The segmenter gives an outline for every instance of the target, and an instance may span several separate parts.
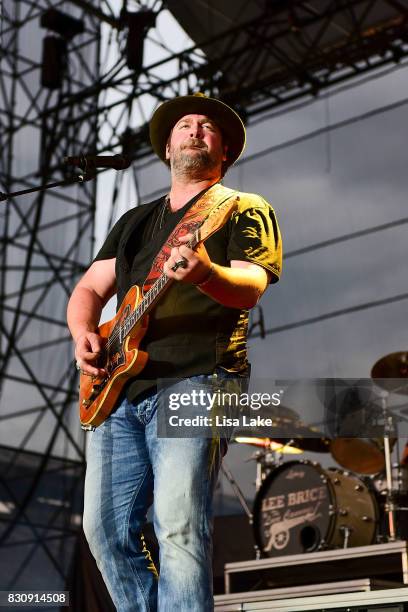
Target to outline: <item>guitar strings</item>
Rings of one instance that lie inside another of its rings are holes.
[[[109,350],[112,346],[115,341],[120,337],[124,329],[124,325],[120,325],[116,327],[111,335],[109,335],[107,342],[107,349]],[[156,287],[165,275],[167,280],[171,279],[163,273],[157,280],[145,295],[137,308],[139,308],[143,303],[150,296],[150,292]],[[187,244],[188,248],[194,248],[200,241],[196,240],[194,245],[194,236]],[[134,325],[139,317],[137,317],[135,322],[132,326]],[[137,310],[132,312],[138,311]]]

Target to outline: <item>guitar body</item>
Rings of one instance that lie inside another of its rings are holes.
[[[141,288],[135,285],[129,289],[115,317],[98,328],[98,332],[106,341],[105,353],[101,360],[100,366],[106,368],[109,377],[103,378],[97,378],[81,372],[80,377],[79,402],[80,420],[84,428],[94,428],[101,424],[111,413],[126,382],[141,372],[145,366],[148,359],[148,354],[138,348],[143,337],[147,331],[148,315],[144,316],[122,340],[119,334],[119,330],[129,316],[137,307],[142,300],[143,296]]]

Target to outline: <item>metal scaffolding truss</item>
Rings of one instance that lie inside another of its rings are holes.
[[[0,203],[1,259],[0,318],[0,367],[1,371],[0,406],[0,546],[7,550],[8,563],[2,570],[3,589],[29,584],[37,568],[54,573],[56,581],[63,585],[68,566],[69,550],[63,543],[64,538],[72,535],[73,528],[68,516],[72,504],[74,484],[82,480],[84,457],[84,440],[77,421],[75,405],[77,400],[77,374],[72,362],[72,346],[65,320],[66,302],[75,282],[88,264],[91,255],[95,207],[95,180],[79,186],[68,186],[12,198]],[[9,193],[69,178],[61,164],[62,157],[85,148],[96,151],[98,128],[97,91],[81,98],[80,92],[98,81],[100,34],[100,21],[88,11],[64,2],[5,0],[2,4],[0,90],[0,190]],[[61,89],[49,89],[41,85],[42,63],[42,40],[51,33],[40,26],[41,15],[49,8],[57,8],[83,22],[84,30],[80,36],[67,40],[68,60]],[[50,494],[50,475],[58,461],[66,461],[52,481],[62,486],[57,496]],[[52,512],[54,502],[66,517],[61,522],[57,511]],[[27,454],[27,449],[39,451],[39,455]]]
[[[323,89],[389,62],[399,61],[408,51],[407,9],[406,3],[392,0],[299,0],[252,3],[245,10],[238,24],[233,20],[237,10],[236,3],[226,2],[221,12],[209,1],[211,30],[214,34],[210,41],[204,39],[197,16],[186,10],[186,2],[169,0],[168,5],[196,42],[201,45],[207,59],[205,66],[201,67],[202,74],[207,76],[209,87],[215,87],[223,98],[242,107],[249,116],[271,107],[285,104],[302,96],[316,95]]]
[[[21,443],[25,447],[40,426],[46,410],[53,414],[55,426],[63,431],[76,456],[82,456],[82,449],[64,421],[63,411],[75,398],[70,339],[65,325],[65,303],[75,280],[90,258],[95,204],[95,183],[89,182],[80,187],[61,188],[11,199],[1,204],[1,308],[0,327],[1,331],[2,431],[6,431],[9,421],[24,415],[10,403],[10,382],[18,383],[25,417],[31,413],[33,420]],[[74,40],[69,44],[69,68],[62,90],[46,90],[40,83],[41,59],[39,44],[46,32],[38,29],[40,16],[51,3],[20,0],[3,4],[2,59],[0,75],[1,157],[0,175],[1,189],[6,192],[42,185],[61,177],[61,161],[63,156],[86,146],[96,149],[98,115],[96,93],[65,106],[64,101],[72,98],[88,83],[94,82],[99,60],[99,21],[77,8],[78,17],[87,25],[79,43]]]
[[[408,53],[408,7],[405,0],[301,0],[243,3],[241,12],[236,1],[191,3],[186,0],[168,0],[164,3],[150,1],[136,4],[156,11],[156,28],[149,31],[146,39],[155,52],[156,61],[145,65],[138,74],[128,70],[124,56],[101,75],[98,86],[102,94],[100,101],[101,125],[99,151],[123,150],[137,160],[151,154],[148,138],[147,119],[152,109],[164,99],[198,90],[218,96],[236,108],[246,121],[270,108],[286,105],[301,98],[314,97],[327,88],[362,75],[388,64],[400,62]],[[177,51],[165,31],[160,32],[161,16],[170,11],[195,43]],[[106,27],[119,28],[119,22]],[[85,87],[80,95],[89,95]]]

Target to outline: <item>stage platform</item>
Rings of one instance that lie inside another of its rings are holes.
[[[327,550],[314,553],[282,556],[225,564],[225,595],[218,595],[215,599],[215,610],[219,612],[275,610],[293,612],[304,610],[312,610],[319,612],[330,610],[365,612],[371,609],[384,610],[384,612],[408,612],[408,541],[396,542],[344,549]]]
[[[263,588],[307,585],[315,583],[332,582],[347,579],[352,580],[368,577],[379,580],[390,580],[402,584],[408,584],[408,542],[403,541],[342,549],[336,549],[310,553],[274,557],[224,564],[225,594],[241,591],[248,591]]]
[[[265,612],[269,611],[290,612],[301,612],[305,611],[316,612],[324,612],[330,610],[335,610],[343,612],[365,612],[369,610],[374,610],[386,612],[406,612],[408,608],[408,587],[398,588],[390,588],[370,591],[317,595],[312,595],[308,587],[303,587],[303,593],[300,588],[296,596],[282,598],[283,592],[279,598],[276,590],[253,593],[241,593],[239,597],[235,594],[215,597],[215,612]],[[337,582],[337,588],[346,588],[345,584],[341,585]],[[368,581],[359,581],[362,589],[364,583],[368,584]],[[359,588],[357,584],[352,588]]]

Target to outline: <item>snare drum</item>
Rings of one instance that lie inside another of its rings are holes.
[[[274,556],[304,553],[333,548],[368,545],[374,542],[377,535],[379,512],[374,492],[358,477],[334,468],[325,470],[318,464],[307,461],[295,461],[285,463],[273,470],[266,478],[256,496],[254,507],[254,533],[256,542],[262,554],[266,556]]]

